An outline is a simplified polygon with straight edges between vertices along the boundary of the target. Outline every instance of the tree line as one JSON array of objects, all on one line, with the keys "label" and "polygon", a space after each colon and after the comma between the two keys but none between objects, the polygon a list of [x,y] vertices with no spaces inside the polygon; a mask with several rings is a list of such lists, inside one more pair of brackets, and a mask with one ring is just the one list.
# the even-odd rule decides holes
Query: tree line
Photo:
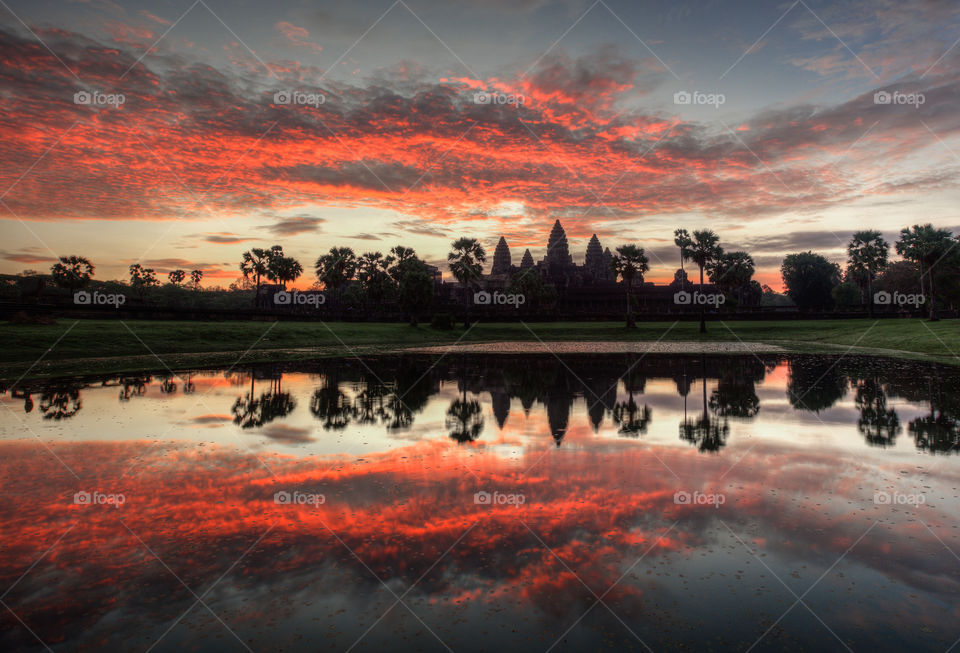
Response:
[{"label": "tree line", "polygon": [[[960,275],[960,235],[925,224],[902,229],[893,249],[904,259],[893,263],[889,259],[891,246],[876,229],[855,231],[847,245],[847,259],[845,268],[810,250],[785,256],[780,269],[787,297],[801,309],[856,305],[867,307],[872,316],[877,300],[874,290],[878,281],[895,280],[902,288],[916,282],[921,304],[931,319],[937,319],[939,287],[946,282],[948,300],[954,301]],[[396,300],[413,325],[434,300],[434,282],[428,266],[412,248],[397,244],[385,255],[378,251],[356,254],[350,247],[333,247],[314,262],[315,285],[334,296],[338,310],[368,304],[377,310],[387,301]],[[680,253],[680,267],[673,280],[684,285],[689,284],[684,264],[691,261],[697,268],[701,293],[708,279],[716,291],[741,303],[745,295],[759,291],[754,259],[747,251],[726,251],[713,230],[674,231],[674,242]],[[238,270],[259,296],[264,280],[285,288],[303,275],[304,267],[298,260],[285,254],[281,245],[264,248],[253,248],[243,253]],[[470,324],[471,293],[479,289],[488,254],[477,238],[462,237],[452,242],[447,258],[449,271],[459,284],[465,326]],[[651,265],[643,247],[629,243],[616,247],[609,264],[615,279],[623,283],[627,327],[634,327],[635,286],[642,285]],[[85,256],[63,256],[50,268],[54,284],[74,292],[88,286],[96,269]],[[545,283],[536,267],[518,270],[511,278],[506,291],[524,293],[531,305],[556,299],[556,289]],[[129,266],[129,287],[142,299],[149,289],[161,285],[155,270],[136,263]],[[169,283],[178,288],[186,286],[199,291],[204,271],[175,269],[167,274]],[[700,330],[705,331],[705,307],[700,304]]]}]

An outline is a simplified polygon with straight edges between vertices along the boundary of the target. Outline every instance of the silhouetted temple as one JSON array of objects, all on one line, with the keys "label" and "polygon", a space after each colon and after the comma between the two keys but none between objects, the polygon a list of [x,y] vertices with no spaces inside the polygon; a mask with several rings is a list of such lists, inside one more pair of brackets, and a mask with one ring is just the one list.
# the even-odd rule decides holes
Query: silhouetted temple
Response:
[{"label": "silhouetted temple", "polygon": [[504,237],[500,237],[494,252],[493,261],[488,280],[508,280],[519,271],[536,268],[544,281],[560,289],[572,287],[604,285],[609,287],[616,283],[610,266],[612,255],[609,249],[604,250],[596,234],[592,235],[587,247],[583,265],[576,264],[571,256],[566,235],[560,221],[556,220],[548,239],[545,255],[543,259],[535,263],[529,249],[525,250],[519,267],[513,265],[509,247]]},{"label": "silhouetted temple", "polygon": [[[486,304],[480,311],[487,316],[495,314],[502,318],[518,316],[560,319],[620,319],[624,312],[627,288],[611,269],[614,256],[609,247],[604,247],[596,233],[592,234],[581,257],[572,255],[566,233],[560,221],[556,220],[549,234],[542,259],[535,261],[530,249],[524,249],[519,265],[515,265],[507,238],[500,236],[494,249],[489,273],[474,281],[465,289],[455,280],[437,285],[438,297],[455,311],[462,305],[465,295],[479,291],[522,294],[526,300],[520,306],[501,303]],[[678,292],[690,293],[695,290],[705,293],[717,292],[712,284],[696,285],[684,271],[678,269],[670,283],[655,283],[640,276],[631,283],[630,297],[637,314],[683,314],[697,311],[697,307],[675,300]],[[760,298],[759,284],[755,284],[757,292],[744,296],[743,306],[758,306]],[[557,429],[563,430],[561,419]]]}]

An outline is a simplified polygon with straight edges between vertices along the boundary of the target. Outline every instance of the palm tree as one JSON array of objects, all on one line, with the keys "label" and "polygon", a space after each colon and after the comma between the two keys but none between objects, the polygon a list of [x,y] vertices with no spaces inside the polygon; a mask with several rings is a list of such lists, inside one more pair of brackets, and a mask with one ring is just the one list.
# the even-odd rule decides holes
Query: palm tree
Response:
[{"label": "palm tree", "polygon": [[854,233],[848,247],[849,263],[855,274],[865,277],[867,288],[867,299],[870,316],[873,317],[873,297],[872,284],[877,275],[886,268],[889,245],[883,238],[881,232],[876,230],[862,230]]},{"label": "palm tree", "polygon": [[343,286],[354,277],[357,264],[356,257],[352,249],[345,247],[332,247],[328,253],[319,257],[315,263],[315,272],[318,279],[323,285],[325,289],[330,290],[336,293],[338,308],[341,304]]},{"label": "palm tree", "polygon": [[135,290],[140,300],[143,300],[147,288],[159,285],[159,282],[156,277],[155,270],[151,268],[145,268],[139,264],[134,264],[129,266],[130,282],[131,287]]},{"label": "palm tree", "polygon": [[923,225],[915,225],[909,229],[902,229],[900,239],[895,246],[897,253],[905,258],[918,264],[920,268],[921,280],[921,292],[923,292],[923,279],[926,274],[928,278],[929,298],[929,319],[935,322],[938,318],[936,312],[936,295],[934,275],[932,268],[951,251],[958,242],[952,240],[952,232],[942,229],[935,229],[930,223]]},{"label": "palm tree", "polygon": [[87,258],[75,255],[59,257],[59,262],[51,266],[51,274],[56,285],[67,289],[72,293],[86,286],[94,274],[94,266]]},{"label": "palm tree", "polygon": [[253,278],[255,285],[258,297],[261,283],[261,277],[267,276],[270,262],[275,257],[278,250],[282,253],[282,246],[276,245],[269,249],[259,248],[254,248],[243,253],[240,269],[245,279]]},{"label": "palm tree", "polygon": [[418,259],[413,248],[397,245],[390,250],[394,264],[390,267],[389,272],[394,281],[399,283],[409,262]]},{"label": "palm tree", "polygon": [[[687,245],[682,250],[683,258],[694,261],[698,265],[700,273],[700,292],[703,293],[704,279],[704,269],[712,262],[722,255],[723,251],[719,244],[719,236],[711,230],[696,230]],[[704,304],[701,303],[700,333],[706,333]]]},{"label": "palm tree", "polygon": [[643,248],[628,244],[616,248],[616,253],[611,260],[611,268],[616,277],[622,278],[626,288],[626,300],[627,304],[626,321],[627,328],[636,328],[632,306],[632,285],[635,278],[639,277],[642,284],[644,275],[649,269],[649,260],[645,253]]},{"label": "palm tree", "polygon": [[680,270],[684,270],[684,249],[688,247],[691,243],[691,239],[689,233],[686,229],[677,229],[674,233],[674,243],[680,250],[681,258],[680,256],[681,266]]},{"label": "palm tree", "polygon": [[295,281],[303,272],[303,266],[294,258],[280,255],[271,258],[268,268],[267,276],[272,280],[280,283],[286,291],[286,283]]},{"label": "palm tree", "polygon": [[470,324],[469,312],[470,298],[470,292],[475,281],[480,278],[486,258],[484,247],[475,239],[463,237],[452,243],[452,251],[448,253],[448,261],[450,270],[459,283],[463,286],[465,302],[465,328],[469,328]]},{"label": "palm tree", "polygon": [[710,282],[723,292],[736,290],[738,303],[742,303],[744,288],[749,286],[752,277],[755,271],[755,262],[747,252],[741,251],[736,252],[722,253],[711,264],[708,269]]},{"label": "palm tree", "polygon": [[380,252],[366,252],[357,260],[357,278],[363,285],[367,297],[375,307],[380,307],[385,297],[390,291],[394,281],[389,272],[394,260],[393,256],[385,256]]},{"label": "palm tree", "polygon": [[194,270],[190,272],[191,282],[195,290],[200,290],[200,284],[204,274],[203,270]]},{"label": "palm tree", "polygon": [[186,277],[185,271],[181,269],[176,270],[172,271],[168,274],[168,278],[171,284],[175,286],[179,287]]}]

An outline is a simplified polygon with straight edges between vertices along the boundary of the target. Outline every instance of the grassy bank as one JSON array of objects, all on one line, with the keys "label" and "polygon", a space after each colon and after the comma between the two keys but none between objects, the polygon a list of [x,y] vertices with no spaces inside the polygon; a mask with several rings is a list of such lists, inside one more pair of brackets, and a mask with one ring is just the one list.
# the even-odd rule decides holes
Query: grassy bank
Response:
[{"label": "grassy bank", "polygon": [[856,346],[855,352],[932,358],[947,363],[960,363],[960,325],[957,321],[885,320],[710,322],[707,334],[699,334],[697,322],[640,323],[636,329],[626,330],[621,323],[477,323],[466,333],[462,327],[451,331],[436,330],[424,325],[414,329],[404,324],[274,322],[223,322],[219,323],[97,320],[62,321],[53,325],[0,325],[0,337],[4,344],[0,358],[0,378],[15,379],[29,370],[28,377],[84,373],[115,372],[170,367],[230,365],[238,361],[259,362],[388,352],[399,348],[460,342],[531,341],[644,341],[755,342],[780,345],[794,351],[836,353]]}]

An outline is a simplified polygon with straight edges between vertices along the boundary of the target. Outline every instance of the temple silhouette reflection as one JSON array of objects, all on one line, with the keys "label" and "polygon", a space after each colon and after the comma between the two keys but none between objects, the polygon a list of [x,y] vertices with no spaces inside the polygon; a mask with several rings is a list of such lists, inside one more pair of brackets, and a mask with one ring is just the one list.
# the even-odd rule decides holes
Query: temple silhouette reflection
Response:
[{"label": "temple silhouette reflection", "polygon": [[[241,391],[228,408],[233,423],[242,430],[254,430],[289,417],[302,401],[322,431],[346,431],[353,426],[382,427],[387,432],[409,431],[430,403],[443,395],[447,397],[443,418],[448,438],[463,444],[478,441],[490,430],[503,431],[512,420],[529,418],[534,411],[545,414],[546,433],[559,448],[573,425],[587,423],[594,434],[607,427],[623,438],[642,438],[657,420],[669,419],[653,408],[646,393],[649,383],[673,386],[681,415],[675,426],[680,439],[704,453],[720,452],[743,424],[755,419],[763,409],[758,388],[775,369],[785,371],[785,400],[794,411],[818,416],[846,399],[857,410],[856,430],[868,446],[893,447],[906,429],[918,450],[940,455],[960,451],[960,380],[952,368],[935,364],[873,358],[812,355],[750,356],[576,355],[561,359],[548,355],[505,356],[472,354],[444,357],[396,356],[248,366],[224,372],[137,373],[95,378],[23,383],[1,390],[30,414],[38,407],[43,419],[58,422],[70,420],[83,411],[83,392],[96,387],[114,388],[121,406],[150,397],[198,395],[196,380],[220,376]],[[305,373],[313,382],[309,393],[300,397],[284,389],[284,375]],[[896,407],[904,402],[924,407],[923,414],[902,419]]]}]

